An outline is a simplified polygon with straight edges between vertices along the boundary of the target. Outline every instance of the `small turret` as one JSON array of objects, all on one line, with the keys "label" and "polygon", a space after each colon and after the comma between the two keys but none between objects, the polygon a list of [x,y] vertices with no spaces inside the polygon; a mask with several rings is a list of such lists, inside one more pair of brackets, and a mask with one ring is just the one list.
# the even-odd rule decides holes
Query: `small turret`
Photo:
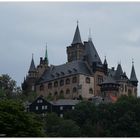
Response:
[{"label": "small turret", "polygon": [[131,83],[135,86],[139,85],[138,84],[137,76],[136,75],[134,65],[134,61],[132,61],[132,66],[130,78]]},{"label": "small turret", "polygon": [[115,73],[115,80],[121,80],[121,77],[123,73],[123,72],[120,62],[117,67],[117,69]]},{"label": "small turret", "polygon": [[79,29],[78,25],[78,21],[77,20],[77,25],[76,29],[72,43],[72,45],[79,43],[82,43]]},{"label": "small turret", "polygon": [[103,65],[106,76],[108,72],[108,64],[106,59],[106,55],[104,61]]},{"label": "small turret", "polygon": [[30,73],[35,71],[36,68],[35,67],[33,56],[33,55],[32,53],[32,58],[29,70],[28,72]]}]

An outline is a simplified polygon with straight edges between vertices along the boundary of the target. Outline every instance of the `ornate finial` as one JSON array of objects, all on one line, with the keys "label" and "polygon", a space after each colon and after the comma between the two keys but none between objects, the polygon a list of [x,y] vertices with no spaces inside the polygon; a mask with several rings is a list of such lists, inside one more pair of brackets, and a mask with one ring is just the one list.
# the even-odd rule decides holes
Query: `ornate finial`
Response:
[{"label": "ornate finial", "polygon": [[32,60],[34,56],[34,55],[32,52]]},{"label": "ornate finial", "polygon": [[77,27],[79,23],[79,22],[77,19]]},{"label": "ornate finial", "polygon": [[132,65],[134,65],[134,59],[132,57]]},{"label": "ornate finial", "polygon": [[91,28],[89,28],[89,36],[88,40],[91,41],[92,41],[91,32]]},{"label": "ornate finial", "polygon": [[106,60],[106,55],[104,56],[105,58]]}]

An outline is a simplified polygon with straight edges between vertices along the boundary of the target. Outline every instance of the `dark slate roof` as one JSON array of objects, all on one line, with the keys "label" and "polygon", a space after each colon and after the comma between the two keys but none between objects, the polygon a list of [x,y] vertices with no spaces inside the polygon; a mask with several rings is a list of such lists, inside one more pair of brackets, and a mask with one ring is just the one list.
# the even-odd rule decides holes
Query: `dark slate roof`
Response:
[{"label": "dark slate roof", "polygon": [[121,65],[122,64],[118,64],[117,69],[115,73],[115,78],[116,80],[120,80],[121,79],[121,75],[123,75],[123,71]]},{"label": "dark slate roof", "polygon": [[108,74],[113,77],[115,76],[116,70],[114,68],[113,66],[113,68],[109,69],[111,68],[108,69]]},{"label": "dark slate roof", "polygon": [[82,43],[79,29],[78,24],[76,28],[76,29],[73,40],[72,44]]},{"label": "dark slate roof", "polygon": [[40,80],[39,83],[45,82],[53,80],[64,77],[76,74],[82,74],[89,75],[91,74],[88,68],[86,63],[84,61],[80,60],[76,60],[76,61],[69,62],[65,64],[56,66],[51,66],[44,74]]},{"label": "dark slate roof", "polygon": [[65,99],[61,99],[54,101],[50,101],[50,103],[57,106],[66,105],[75,105],[79,103],[80,101],[79,100]]},{"label": "dark slate roof", "polygon": [[105,65],[107,65],[107,61],[105,57],[104,64]]},{"label": "dark slate roof", "polygon": [[131,76],[130,77],[130,81],[138,82],[135,71],[134,65],[132,65]]},{"label": "dark slate roof", "polygon": [[29,70],[29,72],[35,71],[35,66],[33,56],[32,58]]},{"label": "dark slate roof", "polygon": [[109,76],[106,76],[105,80],[101,83],[104,84],[117,84],[115,80],[114,81],[113,77]]},{"label": "dark slate roof", "polygon": [[92,40],[87,41],[89,42],[85,42],[85,55],[87,56],[88,62],[92,65],[93,62],[96,62],[98,64],[102,64],[101,60],[98,54],[92,41]]}]

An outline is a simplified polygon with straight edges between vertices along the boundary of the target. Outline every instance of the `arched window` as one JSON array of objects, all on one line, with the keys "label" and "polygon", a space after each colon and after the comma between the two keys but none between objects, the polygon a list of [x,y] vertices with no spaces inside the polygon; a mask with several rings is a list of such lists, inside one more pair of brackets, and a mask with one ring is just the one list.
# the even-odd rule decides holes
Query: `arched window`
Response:
[{"label": "arched window", "polygon": [[44,89],[44,85],[42,83],[40,86],[40,91],[43,91]]},{"label": "arched window", "polygon": [[89,90],[89,94],[93,94],[93,89],[91,87]]},{"label": "arched window", "polygon": [[88,77],[86,77],[86,83],[90,83],[90,78]]},{"label": "arched window", "polygon": [[77,92],[77,88],[75,86],[73,89],[73,93]]},{"label": "arched window", "polygon": [[62,89],[60,92],[60,95],[63,95],[64,93]]},{"label": "arched window", "polygon": [[54,94],[54,95],[58,95],[58,94],[57,90]]},{"label": "arched window", "polygon": [[58,97],[63,99],[64,98],[64,94],[63,90],[61,90],[59,95],[61,95]]},{"label": "arched window", "polygon": [[66,80],[66,84],[70,84],[70,79],[68,77]]},{"label": "arched window", "polygon": [[72,82],[75,83],[77,82],[77,77],[73,77]]},{"label": "arched window", "polygon": [[58,82],[56,80],[54,83],[54,87],[58,87]]},{"label": "arched window", "polygon": [[48,89],[51,89],[52,87],[52,83],[48,83]]},{"label": "arched window", "polygon": [[64,80],[60,80],[60,86],[63,86],[64,84]]},{"label": "arched window", "polygon": [[68,88],[66,91],[66,94],[70,94],[70,90]]}]

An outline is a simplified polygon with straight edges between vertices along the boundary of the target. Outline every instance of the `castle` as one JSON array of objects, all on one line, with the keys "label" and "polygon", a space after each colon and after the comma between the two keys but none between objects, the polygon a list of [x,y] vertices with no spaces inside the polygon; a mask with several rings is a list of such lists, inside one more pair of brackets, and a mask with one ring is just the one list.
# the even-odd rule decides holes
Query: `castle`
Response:
[{"label": "castle", "polygon": [[103,64],[94,45],[91,37],[89,37],[87,41],[82,42],[81,38],[78,23],[77,25],[73,40],[70,46],[67,47],[67,62],[64,64],[56,66],[52,65],[49,65],[48,60],[47,51],[47,47],[46,50],[45,57],[40,59],[40,63],[36,68],[35,66],[33,56],[32,58],[30,67],[27,76],[22,84],[23,91],[34,91],[38,93],[38,95],[42,95],[46,97],[52,97],[56,99],[60,98],[71,99],[90,99],[96,96],[100,96],[104,98],[113,102],[116,101],[119,96],[124,95],[130,95],[137,96],[137,90],[138,82],[135,71],[134,64],[132,61],[132,68],[130,77],[129,79],[124,71],[123,73],[122,67],[120,63],[118,64],[116,69],[113,67],[109,69],[106,57]]}]

